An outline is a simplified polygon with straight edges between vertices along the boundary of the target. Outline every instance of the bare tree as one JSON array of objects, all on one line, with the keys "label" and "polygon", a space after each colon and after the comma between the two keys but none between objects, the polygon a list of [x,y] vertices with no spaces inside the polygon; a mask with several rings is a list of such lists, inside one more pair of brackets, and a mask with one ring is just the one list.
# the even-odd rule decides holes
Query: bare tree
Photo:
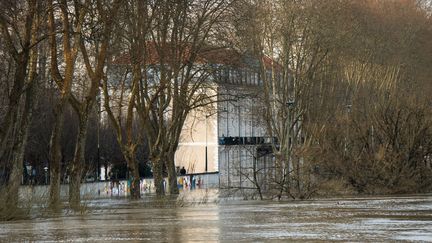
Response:
[{"label": "bare tree", "polygon": [[[143,69],[145,70],[148,58],[146,55],[146,46],[148,31],[151,22],[152,16],[148,1],[128,1],[123,6],[121,16],[122,21],[118,24],[117,28],[119,34],[116,39],[119,51],[116,53],[112,53],[114,61],[109,67],[110,72],[108,77],[104,79],[103,87],[104,99],[104,107],[116,133],[117,141],[124,157],[127,163],[132,181],[131,186],[131,194],[132,198],[140,198],[139,185],[140,181],[138,164],[136,158],[137,149],[140,143],[141,136],[135,136],[133,127],[137,120],[136,115],[136,104],[139,98],[138,96],[140,87],[142,87]],[[147,90],[151,94],[151,90]]]},{"label": "bare tree", "polygon": [[209,49],[210,40],[214,34],[215,29],[222,20],[225,12],[231,5],[233,1],[217,0],[208,0],[204,1],[157,1],[150,7],[154,10],[151,31],[151,45],[149,49],[156,55],[156,66],[154,70],[157,74],[156,87],[153,97],[149,97],[146,87],[140,88],[137,110],[140,116],[150,148],[150,158],[152,162],[157,192],[161,193],[162,169],[165,163],[168,174],[168,178],[171,194],[178,194],[176,171],[174,161],[174,154],[178,147],[181,132],[186,119],[191,110],[207,105],[215,101],[208,90],[212,89],[209,77],[211,72],[209,67],[203,64],[201,59]]},{"label": "bare tree", "polygon": [[[338,109],[346,112],[346,107],[353,106],[353,98],[362,95],[369,98],[369,102],[376,102],[372,95],[379,95],[375,93],[364,93],[361,87],[366,83],[382,91],[393,93],[402,86],[401,78],[413,80],[413,75],[406,75],[405,70],[407,66],[414,67],[406,62],[406,56],[400,56],[400,51],[406,46],[410,46],[427,21],[422,12],[413,11],[420,6],[414,1],[389,2],[383,3],[371,1],[358,2],[350,1],[342,3],[338,1],[306,1],[297,1],[241,2],[240,9],[244,9],[235,23],[240,39],[241,46],[247,50],[252,50],[261,61],[261,78],[264,82],[263,102],[266,106],[265,118],[270,136],[275,137],[277,142],[273,147],[276,160],[273,187],[278,189],[278,198],[285,193],[294,198],[304,198],[316,189],[308,187],[313,180],[308,179],[314,170],[316,158],[312,159],[317,143],[317,138],[324,134],[327,125],[332,121]],[[370,16],[369,21],[364,21],[364,18],[355,18],[360,14]],[[402,22],[402,16],[411,16],[407,22]],[[385,47],[376,43],[387,43]],[[389,14],[383,15],[386,10]]]},{"label": "bare tree", "polygon": [[[53,0],[48,1],[48,21],[50,52],[50,63],[51,75],[57,85],[60,95],[59,100],[54,109],[55,119],[50,141],[50,207],[57,207],[60,200],[61,154],[61,147],[60,142],[64,124],[64,111],[66,106],[71,98],[71,92],[75,69],[75,65],[78,53],[81,43],[81,32],[87,11],[86,9],[81,9],[77,1],[73,7],[67,0],[61,0],[55,5]],[[57,36],[61,37],[62,42],[61,47],[61,52],[63,55],[62,63],[59,63],[59,44],[57,40]],[[78,14],[72,16],[69,10],[74,7]],[[61,36],[58,31],[57,23],[60,23]],[[61,16],[61,19],[56,18]]]},{"label": "bare tree", "polygon": [[6,206],[12,210],[17,208],[18,204],[18,191],[21,180],[23,168],[23,158],[31,121],[37,87],[37,67],[38,53],[37,46],[41,37],[39,28],[43,12],[42,4],[35,1],[4,1],[0,5],[4,11],[0,16],[0,26],[5,46],[11,58],[14,75],[11,88],[7,90],[8,96],[7,110],[2,122],[0,129],[0,161],[9,161],[11,167],[6,200]]},{"label": "bare tree", "polygon": [[[83,165],[85,158],[85,150],[87,135],[89,116],[94,107],[95,101],[99,91],[99,87],[104,74],[104,69],[112,31],[117,12],[120,6],[120,1],[115,1],[111,6],[101,1],[97,1],[94,6],[88,2],[84,5],[78,4],[74,6],[75,14],[78,15],[82,12],[91,11],[93,17],[88,17],[86,23],[86,27],[83,31],[84,33],[78,39],[80,50],[90,82],[89,87],[85,87],[86,93],[81,101],[71,93],[70,101],[79,118],[79,123],[77,136],[75,146],[74,158],[71,165],[70,172],[69,197],[69,202],[72,208],[77,208],[80,204],[80,188],[82,175]],[[95,27],[101,28],[100,32],[91,33],[91,29]],[[94,61],[88,56],[94,52]],[[96,35],[100,35],[98,38]]]},{"label": "bare tree", "polygon": [[263,101],[266,107],[265,117],[267,129],[271,137],[275,137],[279,143],[273,145],[276,170],[273,184],[279,189],[277,194],[279,198],[285,193],[294,198],[301,198],[305,196],[301,180],[303,159],[298,152],[304,144],[305,134],[303,127],[303,122],[311,102],[311,90],[316,84],[316,75],[321,69],[329,53],[329,47],[325,45],[326,39],[326,33],[321,32],[321,16],[314,10],[326,5],[319,1],[302,1],[296,2],[274,1],[270,3],[258,2],[250,7],[259,13],[257,19],[251,21],[252,26],[248,27],[256,37],[252,46],[257,56],[261,61],[261,78],[264,82],[264,92]]},{"label": "bare tree", "polygon": [[[327,82],[326,95],[320,112],[326,116],[307,116],[306,129],[314,139],[306,156],[316,167],[315,178],[323,181],[340,180],[358,192],[367,193],[389,192],[413,190],[423,190],[429,182],[417,183],[417,178],[425,178],[425,174],[430,173],[426,166],[420,171],[404,166],[408,164],[417,163],[428,156],[425,148],[413,162],[406,163],[403,154],[409,157],[418,155],[407,149],[417,147],[406,140],[415,141],[418,136],[417,129],[429,121],[429,117],[421,115],[427,107],[427,99],[418,88],[419,83],[425,83],[422,75],[412,73],[413,69],[423,73],[424,58],[411,60],[412,46],[422,46],[417,40],[423,38],[428,31],[424,27],[428,20],[415,1],[376,2],[372,1],[358,2],[353,1],[345,4],[339,18],[356,19],[348,25],[339,24],[340,28],[334,35],[340,46],[337,52],[333,52],[331,61],[326,62],[325,77],[333,82]],[[389,145],[390,138],[396,135],[389,130],[396,131],[399,142],[406,145],[394,147]],[[412,129],[411,135],[406,134],[405,129]],[[363,18],[356,18],[359,14],[367,17],[368,21]],[[422,134],[427,137],[429,133],[426,128]],[[426,143],[418,146],[426,148],[430,145]],[[419,107],[412,107],[413,102]],[[416,53],[417,58],[423,56]],[[395,173],[395,168],[401,171]],[[384,160],[389,164],[384,165]]]},{"label": "bare tree", "polygon": [[[134,103],[136,98],[137,88],[137,84],[133,81],[131,87],[128,83],[128,79],[127,78],[130,71],[126,69],[123,77],[115,81],[119,83],[118,89],[113,88],[114,86],[109,83],[108,78],[105,78],[103,83],[104,107],[110,121],[114,128],[116,134],[116,138],[129,169],[131,172],[131,176],[133,180],[132,184],[131,193],[132,198],[140,198],[138,166],[136,159],[136,150],[139,143],[133,133],[134,117]],[[115,114],[112,108],[114,104],[118,108]],[[124,118],[124,112],[126,112],[126,118]]]}]

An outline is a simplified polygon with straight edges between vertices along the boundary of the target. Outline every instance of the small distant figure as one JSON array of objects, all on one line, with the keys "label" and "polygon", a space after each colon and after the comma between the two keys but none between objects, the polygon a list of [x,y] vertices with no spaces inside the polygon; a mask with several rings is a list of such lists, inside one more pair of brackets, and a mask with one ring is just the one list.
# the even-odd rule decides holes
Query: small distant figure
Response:
[{"label": "small distant figure", "polygon": [[188,177],[183,177],[183,185],[184,189],[188,189],[189,187]]},{"label": "small distant figure", "polygon": [[200,177],[198,177],[198,183],[197,181],[198,188],[201,188],[199,189],[203,188],[204,182],[204,180]]},{"label": "small distant figure", "polygon": [[163,192],[166,192],[167,184],[166,180],[164,179],[162,180]]},{"label": "small distant figure", "polygon": [[178,184],[178,189],[184,188],[183,187],[183,179],[181,176],[178,180],[177,186]]},{"label": "small distant figure", "polygon": [[186,173],[186,168],[185,170],[184,165],[180,170],[180,174],[183,175],[187,174]]},{"label": "small distant figure", "polygon": [[191,181],[191,189],[195,189],[196,187],[196,177],[195,176],[191,176],[192,180]]}]

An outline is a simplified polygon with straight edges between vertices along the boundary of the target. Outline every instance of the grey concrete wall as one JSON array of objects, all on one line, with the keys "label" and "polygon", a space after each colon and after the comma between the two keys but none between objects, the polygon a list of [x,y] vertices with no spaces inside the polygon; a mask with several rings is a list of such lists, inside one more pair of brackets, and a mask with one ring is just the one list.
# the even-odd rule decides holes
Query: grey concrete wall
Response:
[{"label": "grey concrete wall", "polygon": [[[81,195],[83,199],[98,198],[117,197],[128,196],[129,192],[129,188],[128,181],[125,180],[121,180],[116,182],[106,181],[87,183],[83,183],[81,186]],[[196,174],[192,175],[178,176],[178,184],[186,184],[180,187],[180,190],[189,190],[211,188],[219,188],[219,173],[212,173],[210,174]],[[43,200],[48,198],[49,194],[49,187],[45,185],[39,185],[35,186],[20,186],[20,198],[25,199]],[[140,188],[142,195],[149,193],[154,193],[153,179],[141,179]],[[61,185],[61,198],[66,199],[68,195],[68,185]],[[191,181],[191,176],[195,182],[195,186]]]}]

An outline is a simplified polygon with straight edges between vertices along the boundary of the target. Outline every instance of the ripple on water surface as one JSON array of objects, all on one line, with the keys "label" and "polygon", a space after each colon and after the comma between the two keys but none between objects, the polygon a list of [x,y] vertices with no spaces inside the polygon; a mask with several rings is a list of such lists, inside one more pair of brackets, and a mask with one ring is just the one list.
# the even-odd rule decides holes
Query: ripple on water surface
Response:
[{"label": "ripple on water surface", "polygon": [[428,195],[406,197],[385,197],[341,199],[333,199],[293,202],[257,201],[227,201],[206,204],[169,201],[158,201],[153,196],[136,201],[129,201],[125,199],[105,199],[86,202],[90,210],[87,215],[67,215],[51,218],[40,218],[0,223],[0,242],[40,241],[47,242],[138,242],[146,241],[157,242],[218,242],[292,240],[317,241],[393,241],[397,240],[414,241],[432,241],[432,196]]}]

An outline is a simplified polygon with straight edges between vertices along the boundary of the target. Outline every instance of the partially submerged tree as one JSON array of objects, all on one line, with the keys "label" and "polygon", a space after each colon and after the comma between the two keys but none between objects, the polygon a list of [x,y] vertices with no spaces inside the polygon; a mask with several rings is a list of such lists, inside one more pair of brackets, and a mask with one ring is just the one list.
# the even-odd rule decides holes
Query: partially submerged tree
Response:
[{"label": "partially submerged tree", "polygon": [[[128,1],[122,7],[120,15],[121,20],[116,27],[117,33],[115,41],[115,51],[111,52],[113,61],[108,67],[108,75],[103,81],[104,106],[107,116],[115,130],[117,140],[121,151],[127,164],[131,181],[131,198],[140,198],[140,182],[138,162],[136,157],[137,149],[140,143],[142,144],[142,136],[134,134],[134,129],[137,121],[136,114],[137,110],[136,107],[139,97],[140,88],[144,88],[142,84],[152,85],[143,80],[143,76],[142,71],[146,69],[146,63],[149,57],[146,54],[146,43],[152,19],[152,10],[149,6],[149,1]],[[153,91],[147,89],[148,95]]]},{"label": "partially submerged tree", "polygon": [[84,81],[83,94],[79,94],[75,96],[71,92],[70,102],[78,116],[79,123],[77,136],[75,146],[74,158],[70,166],[69,202],[72,208],[77,208],[80,204],[80,188],[83,170],[83,164],[85,160],[85,151],[89,117],[94,108],[95,103],[104,74],[105,63],[110,42],[114,23],[120,5],[120,1],[114,1],[111,5],[98,0],[95,4],[91,5],[89,1],[84,5],[78,4],[74,6],[75,13],[78,17],[82,11],[90,12],[90,16],[86,16],[85,27],[82,31],[84,33],[78,37],[79,48],[86,71],[88,77],[84,77]]},{"label": "partially submerged tree", "polygon": [[[432,34],[426,14],[417,1],[383,2],[366,1],[362,3],[353,2],[348,5],[349,14],[367,16],[367,20],[356,17],[352,24],[355,30],[351,35],[346,35],[345,43],[350,44],[342,46],[338,59],[334,63],[339,71],[333,77],[339,81],[341,89],[334,93],[334,107],[338,107],[333,116],[315,123],[320,123],[322,134],[316,136],[317,141],[315,149],[314,161],[320,168],[321,174],[331,174],[333,178],[343,181],[358,192],[369,193],[420,191],[428,190],[431,185],[426,175],[432,172],[427,166],[430,150],[429,140],[430,132],[427,128],[431,118],[427,114],[429,99],[422,90],[429,85],[428,77],[425,79],[425,63],[432,62],[430,57],[427,62],[422,53],[415,54],[418,58],[411,59],[415,49],[429,50],[429,45],[423,45],[424,41],[418,41]],[[319,176],[326,181],[330,176]],[[334,156],[329,157],[330,150]],[[412,73],[415,69],[419,73]]]},{"label": "partially submerged tree", "polygon": [[[348,110],[357,105],[360,97],[365,101],[361,105],[366,107],[377,102],[384,105],[385,101],[376,97],[392,97],[421,94],[420,90],[413,92],[413,88],[408,88],[410,84],[422,83],[426,85],[423,66],[426,60],[408,62],[412,45],[423,43],[422,38],[430,33],[426,25],[430,20],[419,3],[415,1],[386,2],[366,1],[362,2],[352,1],[343,2],[335,1],[305,1],[290,2],[285,1],[257,2],[243,2],[242,8],[247,10],[236,24],[242,45],[247,50],[252,50],[261,61],[261,78],[264,82],[263,102],[266,106],[266,120],[270,136],[277,138],[273,151],[275,155],[275,177],[273,188],[277,189],[276,195],[280,197],[285,193],[294,198],[306,198],[317,189],[312,187],[317,178],[316,173],[321,157],[315,153],[319,147],[327,144],[320,139],[328,135],[328,131],[343,133],[336,126],[334,117],[340,112],[346,116]],[[331,157],[331,151],[326,150],[329,159],[334,161],[337,156]],[[411,70],[422,70],[422,75],[415,75]],[[378,91],[365,91],[367,86]],[[426,45],[421,45],[425,50],[429,50]]]},{"label": "partially submerged tree", "polygon": [[249,44],[246,48],[251,49],[261,62],[260,77],[263,81],[264,90],[262,100],[265,107],[265,118],[267,130],[270,137],[276,138],[277,143],[273,144],[273,150],[275,157],[275,171],[273,181],[273,187],[278,198],[281,198],[284,194],[294,198],[304,198],[308,192],[303,191],[302,178],[304,161],[299,153],[306,137],[303,127],[303,121],[313,101],[311,91],[317,84],[316,77],[328,56],[330,46],[326,45],[328,34],[322,31],[323,13],[317,14],[316,9],[324,12],[325,8],[321,8],[324,4],[320,1],[301,1],[297,2],[273,1],[271,2],[257,2],[247,6],[253,11],[254,15],[245,17],[250,20],[246,25],[239,23],[239,30],[249,33]]},{"label": "partially submerged tree", "polygon": [[180,140],[180,135],[186,119],[191,110],[211,104],[215,101],[211,92],[212,88],[210,77],[211,71],[210,65],[206,64],[205,53],[212,50],[211,41],[224,18],[224,14],[230,7],[233,1],[219,0],[208,0],[204,1],[182,1],[178,2],[166,1],[159,1],[151,8],[155,9],[153,23],[151,29],[151,49],[157,57],[156,62],[157,67],[156,71],[158,78],[156,82],[157,98],[149,98],[145,89],[140,89],[138,104],[138,110],[149,142],[151,158],[157,189],[161,183],[160,179],[164,162],[168,173],[170,193],[174,194],[178,193],[174,156]]},{"label": "partially submerged tree", "polygon": [[[50,52],[50,73],[58,88],[60,96],[54,109],[55,119],[50,141],[50,206],[54,208],[58,206],[60,199],[61,160],[62,158],[60,141],[64,125],[64,111],[71,97],[71,93],[75,71],[76,61],[81,43],[81,33],[86,14],[88,9],[81,9],[77,1],[74,6],[66,0],[61,1],[56,5],[53,0],[48,1],[48,2],[48,24]],[[59,47],[64,56],[59,64]],[[76,16],[70,12],[70,8],[76,8]],[[58,35],[61,39],[62,43],[58,43],[57,39]],[[61,15],[61,19],[55,18]]]},{"label": "partially submerged tree", "polygon": [[[209,66],[205,65],[206,61],[201,54],[209,49],[209,43],[215,32],[215,27],[219,25],[225,11],[230,5],[230,1],[206,0],[208,1],[132,1],[125,5],[125,10],[123,43],[127,46],[127,59],[130,75],[125,75],[129,99],[126,132],[131,126],[135,110],[139,116],[140,125],[144,131],[142,135],[147,139],[157,194],[163,194],[163,173],[166,168],[169,178],[170,192],[174,194],[178,193],[174,156],[177,149],[181,133],[186,117],[192,109],[214,102],[206,89],[211,89],[209,77]],[[132,136],[124,150],[132,160],[134,156],[137,142],[132,142]],[[139,182],[135,178],[133,184]],[[107,86],[106,94],[110,93]]]},{"label": "partially submerged tree", "polygon": [[35,101],[37,90],[37,80],[38,44],[41,39],[40,24],[43,18],[43,4],[37,1],[4,1],[0,5],[3,10],[0,16],[0,24],[2,40],[2,45],[6,48],[0,51],[8,55],[9,69],[7,77],[13,80],[4,80],[8,85],[5,90],[5,95],[7,95],[7,102],[4,107],[6,112],[1,118],[0,137],[0,160],[2,163],[0,167],[9,171],[10,173],[7,184],[7,190],[4,205],[12,213],[18,206],[18,191],[22,175],[24,154]]}]

